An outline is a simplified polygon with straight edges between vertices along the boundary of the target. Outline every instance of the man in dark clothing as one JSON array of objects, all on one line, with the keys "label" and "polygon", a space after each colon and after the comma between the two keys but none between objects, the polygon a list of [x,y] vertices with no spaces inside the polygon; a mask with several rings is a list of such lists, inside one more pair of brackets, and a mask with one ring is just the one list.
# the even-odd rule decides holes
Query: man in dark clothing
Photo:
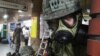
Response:
[{"label": "man in dark clothing", "polygon": [[20,39],[22,34],[22,30],[21,25],[22,24],[18,23],[16,28],[14,32],[14,40],[16,48],[15,51],[18,52],[19,52],[20,46]]}]

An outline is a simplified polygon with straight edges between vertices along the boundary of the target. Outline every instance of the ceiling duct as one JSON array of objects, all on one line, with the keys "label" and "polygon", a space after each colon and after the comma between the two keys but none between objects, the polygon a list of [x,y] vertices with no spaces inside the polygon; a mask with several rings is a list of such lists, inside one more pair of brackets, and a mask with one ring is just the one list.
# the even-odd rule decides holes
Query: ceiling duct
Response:
[{"label": "ceiling duct", "polygon": [[13,3],[4,1],[0,1],[0,7],[3,8],[15,9],[22,10],[27,10],[27,7],[24,5]]}]

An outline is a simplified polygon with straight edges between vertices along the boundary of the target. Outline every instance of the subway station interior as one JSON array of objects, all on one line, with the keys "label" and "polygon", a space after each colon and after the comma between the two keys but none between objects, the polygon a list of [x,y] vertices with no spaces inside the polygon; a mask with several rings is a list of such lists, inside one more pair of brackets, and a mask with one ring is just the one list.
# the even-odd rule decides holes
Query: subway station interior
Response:
[{"label": "subway station interior", "polygon": [[0,0],[0,56],[100,56],[100,17],[100,0]]}]

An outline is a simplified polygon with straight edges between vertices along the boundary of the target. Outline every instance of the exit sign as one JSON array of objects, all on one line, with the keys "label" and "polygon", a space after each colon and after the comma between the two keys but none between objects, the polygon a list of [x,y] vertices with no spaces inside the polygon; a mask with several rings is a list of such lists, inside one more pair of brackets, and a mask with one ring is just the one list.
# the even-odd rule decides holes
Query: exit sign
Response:
[{"label": "exit sign", "polygon": [[0,7],[3,8],[13,9],[22,10],[27,10],[26,6],[24,5],[13,3],[4,1],[0,1]]}]

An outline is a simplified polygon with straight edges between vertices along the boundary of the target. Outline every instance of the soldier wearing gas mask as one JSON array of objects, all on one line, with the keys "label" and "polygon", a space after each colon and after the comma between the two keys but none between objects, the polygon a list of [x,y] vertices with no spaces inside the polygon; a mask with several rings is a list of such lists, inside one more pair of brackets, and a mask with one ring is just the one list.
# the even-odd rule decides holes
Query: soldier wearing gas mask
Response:
[{"label": "soldier wearing gas mask", "polygon": [[43,0],[43,11],[44,19],[48,22],[49,28],[53,30],[53,34],[51,38],[48,40],[51,40],[51,43],[47,46],[49,46],[50,50],[47,51],[50,51],[52,52],[52,55],[50,56],[74,56],[73,50],[72,43],[77,33],[79,24],[80,24],[82,14],[80,10],[80,8],[79,1],[77,0]]}]

